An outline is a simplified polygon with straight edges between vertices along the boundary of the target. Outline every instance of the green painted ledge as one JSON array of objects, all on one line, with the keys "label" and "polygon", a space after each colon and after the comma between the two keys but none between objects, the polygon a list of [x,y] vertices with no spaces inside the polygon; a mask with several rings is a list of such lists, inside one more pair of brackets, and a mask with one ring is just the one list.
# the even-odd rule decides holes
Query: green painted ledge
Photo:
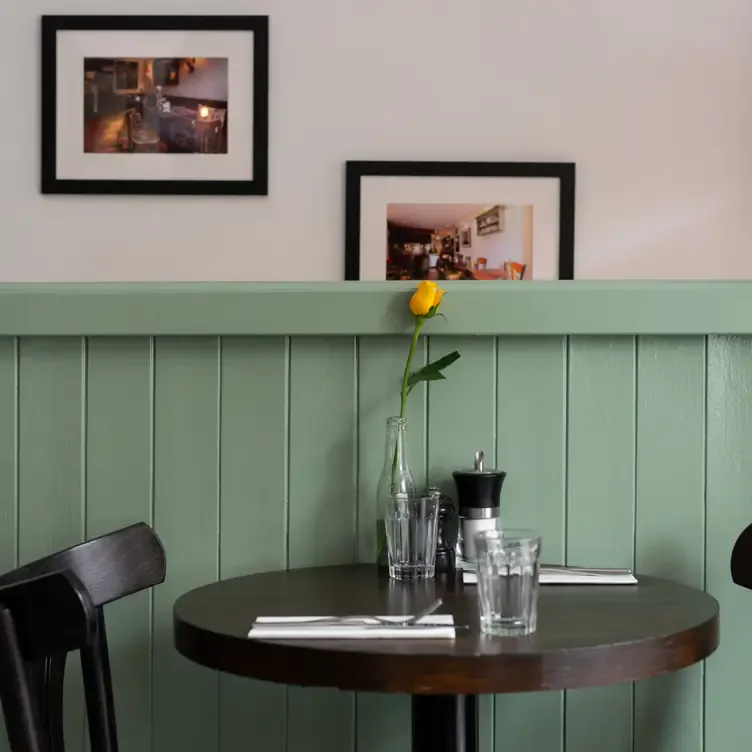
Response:
[{"label": "green painted ledge", "polygon": [[[402,333],[411,329],[406,303],[414,287],[412,283],[335,282],[314,284],[302,283],[90,284],[0,285],[0,334],[17,336],[36,335],[378,335]],[[478,282],[454,282],[445,284],[448,294],[442,308],[448,320],[436,319],[425,326],[426,335],[487,335],[752,334],[752,282],[608,282],[572,281],[520,283]]]}]

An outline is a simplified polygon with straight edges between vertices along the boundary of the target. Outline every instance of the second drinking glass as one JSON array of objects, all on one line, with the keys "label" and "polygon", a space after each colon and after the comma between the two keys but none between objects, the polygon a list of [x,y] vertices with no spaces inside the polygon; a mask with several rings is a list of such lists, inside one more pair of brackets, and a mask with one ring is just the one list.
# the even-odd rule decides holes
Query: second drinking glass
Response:
[{"label": "second drinking glass", "polygon": [[533,530],[496,529],[479,532],[474,539],[477,562],[477,588],[481,631],[487,634],[513,636],[529,634],[537,629],[537,609],[539,581],[541,539]]}]

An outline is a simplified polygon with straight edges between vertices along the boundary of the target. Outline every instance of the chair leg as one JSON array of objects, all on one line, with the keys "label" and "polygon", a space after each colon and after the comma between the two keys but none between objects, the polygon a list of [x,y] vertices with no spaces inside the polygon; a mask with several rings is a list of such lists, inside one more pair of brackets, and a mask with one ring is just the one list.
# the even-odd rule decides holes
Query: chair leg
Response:
[{"label": "chair leg", "polygon": [[81,662],[91,743],[91,752],[118,752],[117,733],[111,675],[103,610],[100,607],[97,611],[96,633],[92,644],[81,650]]},{"label": "chair leg", "polygon": [[39,715],[29,684],[29,677],[26,665],[22,657],[17,633],[9,609],[0,608],[0,700],[5,720],[8,737],[12,749],[22,752],[47,752],[47,746],[45,742]]}]

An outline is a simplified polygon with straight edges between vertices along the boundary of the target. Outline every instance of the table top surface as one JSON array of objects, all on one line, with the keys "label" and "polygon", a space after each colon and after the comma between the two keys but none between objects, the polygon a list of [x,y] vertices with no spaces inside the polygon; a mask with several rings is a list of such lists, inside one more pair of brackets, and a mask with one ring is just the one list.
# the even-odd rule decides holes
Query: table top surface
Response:
[{"label": "table top surface", "polygon": [[[232,674],[293,685],[332,687],[351,690],[424,694],[477,694],[574,688],[637,680],[681,669],[708,657],[718,645],[718,603],[705,592],[667,580],[639,576],[637,586],[541,586],[537,632],[525,637],[489,637],[479,631],[476,587],[463,584],[458,574],[415,583],[394,582],[372,565],[347,565],[265,573],[223,581],[191,591],[177,600],[174,610],[175,645],[182,654],[197,663]],[[437,613],[453,613],[455,623],[470,625],[470,630],[458,630],[456,639],[340,640],[248,640],[247,633],[256,616],[331,616],[368,613],[380,615],[414,613],[439,596],[444,603]]]}]

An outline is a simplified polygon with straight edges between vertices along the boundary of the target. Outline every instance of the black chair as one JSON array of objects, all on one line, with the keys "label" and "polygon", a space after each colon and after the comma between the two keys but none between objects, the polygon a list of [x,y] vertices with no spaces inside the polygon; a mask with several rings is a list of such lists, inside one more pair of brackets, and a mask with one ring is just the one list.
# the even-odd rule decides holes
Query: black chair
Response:
[{"label": "black chair", "polygon": [[[103,606],[111,602],[161,583],[165,579],[166,565],[164,549],[159,539],[152,529],[144,523],[138,523],[38,560],[0,576],[0,587],[59,571],[71,572],[79,579],[86,591],[95,611],[93,633],[88,644],[80,649],[82,673],[91,747],[91,752],[118,752],[117,733],[112,682]],[[50,752],[57,752],[64,749],[62,726],[62,690],[50,700],[51,733]],[[66,651],[50,658],[46,670],[50,676],[50,685],[62,688],[66,657]]]},{"label": "black chair", "polygon": [[52,741],[58,717],[52,710],[62,699],[62,678],[51,674],[48,669],[53,658],[70,651],[87,649],[94,634],[96,619],[95,609],[86,590],[78,578],[70,572],[53,572],[35,578],[0,587],[0,702],[5,720],[11,752],[52,752],[55,748]]},{"label": "black chair", "polygon": [[752,523],[744,529],[737,539],[733,547],[731,556],[730,567],[732,579],[734,583],[742,587],[752,590]]}]

